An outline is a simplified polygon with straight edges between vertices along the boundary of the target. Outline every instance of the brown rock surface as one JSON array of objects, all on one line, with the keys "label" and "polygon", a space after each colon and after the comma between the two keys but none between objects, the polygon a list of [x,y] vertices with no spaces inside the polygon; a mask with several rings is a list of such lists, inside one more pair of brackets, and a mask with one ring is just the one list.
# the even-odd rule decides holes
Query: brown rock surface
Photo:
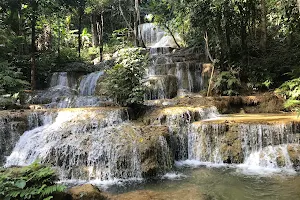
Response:
[{"label": "brown rock surface", "polygon": [[68,192],[72,197],[73,200],[108,200],[108,196],[102,192],[96,187],[90,184],[84,184],[86,185],[77,186],[69,189]]}]

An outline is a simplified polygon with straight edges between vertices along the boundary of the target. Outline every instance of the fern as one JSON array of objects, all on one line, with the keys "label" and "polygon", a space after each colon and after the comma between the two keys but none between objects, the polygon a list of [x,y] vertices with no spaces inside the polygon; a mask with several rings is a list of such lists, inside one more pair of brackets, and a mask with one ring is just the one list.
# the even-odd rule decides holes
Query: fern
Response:
[{"label": "fern", "polygon": [[33,163],[32,165],[26,167],[2,170],[0,170],[0,199],[16,200],[31,199],[37,200],[44,199],[48,200],[52,198],[52,194],[56,192],[61,192],[65,190],[65,186],[59,185],[54,184],[57,178],[54,171],[49,167],[43,166],[37,163]]},{"label": "fern", "polygon": [[284,97],[287,101],[285,103],[285,107],[299,112],[300,104],[300,78],[298,78],[286,82],[281,85],[275,92],[280,95]]},{"label": "fern", "polygon": [[1,91],[0,89],[0,94],[12,94],[17,92],[21,89],[27,88],[29,84],[28,82],[24,80],[23,73],[22,75],[21,69],[17,68],[10,63],[6,62],[1,62],[0,65],[0,85]]}]

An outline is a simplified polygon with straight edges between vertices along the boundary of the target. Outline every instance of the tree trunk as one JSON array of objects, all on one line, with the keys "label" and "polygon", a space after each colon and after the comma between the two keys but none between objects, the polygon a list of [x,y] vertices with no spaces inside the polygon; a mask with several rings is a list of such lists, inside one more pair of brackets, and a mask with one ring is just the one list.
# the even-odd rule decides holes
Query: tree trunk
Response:
[{"label": "tree trunk", "polygon": [[267,11],[266,4],[265,0],[261,0],[261,39],[260,44],[261,48],[264,53],[266,52],[267,40]]},{"label": "tree trunk", "polygon": [[103,60],[103,38],[104,30],[103,32],[104,24],[104,20],[103,13],[102,11],[99,17],[99,21],[97,23],[98,40],[99,42],[99,48],[100,62],[104,61]]},{"label": "tree trunk", "polygon": [[79,58],[81,57],[81,53],[82,41],[81,35],[82,31],[82,22],[83,12],[84,12],[82,7],[80,5],[79,10],[79,17],[78,32],[78,54]]},{"label": "tree trunk", "polygon": [[33,92],[36,88],[36,52],[36,29],[37,15],[38,3],[34,0],[31,5],[33,10],[31,22],[31,89]]},{"label": "tree trunk", "polygon": [[139,4],[139,0],[134,0],[135,9],[133,10],[135,10],[134,17],[134,29],[135,41],[135,45],[136,47],[140,46],[139,38],[139,34],[138,27],[140,23],[140,15]]},{"label": "tree trunk", "polygon": [[131,26],[126,17],[124,14],[121,4],[121,0],[119,0],[119,8],[121,15],[123,18],[127,26],[128,30],[133,32],[134,34],[134,31]]},{"label": "tree trunk", "polygon": [[300,0],[297,0],[298,10],[299,8],[299,15],[300,13]]},{"label": "tree trunk", "polygon": [[229,10],[229,1],[227,0],[225,4],[224,11],[225,11],[224,14],[226,20],[225,21],[225,31],[226,41],[227,47],[229,54],[228,58],[230,59],[232,54],[231,51],[231,37],[230,22],[231,16],[228,14],[230,13]]},{"label": "tree trunk", "polygon": [[164,26],[166,28],[173,39],[178,48],[182,48],[181,47],[178,43],[173,33],[170,29],[165,23]]},{"label": "tree trunk", "polygon": [[91,23],[92,39],[92,43],[93,47],[95,47],[99,45],[99,39],[97,29],[97,21],[96,17],[97,19],[96,13],[93,13],[91,16]]}]

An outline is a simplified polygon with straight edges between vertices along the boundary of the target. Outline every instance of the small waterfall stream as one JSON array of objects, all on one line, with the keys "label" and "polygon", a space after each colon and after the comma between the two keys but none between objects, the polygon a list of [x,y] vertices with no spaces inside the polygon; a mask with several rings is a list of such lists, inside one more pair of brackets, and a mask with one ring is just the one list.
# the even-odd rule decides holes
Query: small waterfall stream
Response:
[{"label": "small waterfall stream", "polygon": [[[50,88],[44,91],[41,91],[39,96],[37,98],[39,99],[38,104],[45,104],[45,108],[68,108],[91,107],[100,106],[103,102],[109,99],[99,97],[95,95],[96,86],[100,77],[104,75],[104,71],[97,71],[99,72],[94,72],[84,76],[80,80],[77,75],[66,72],[57,72],[52,75],[50,83]],[[43,102],[47,102],[46,104]]]},{"label": "small waterfall stream", "polygon": [[84,78],[80,81],[79,88],[79,94],[82,96],[93,96],[95,93],[95,91],[98,79],[105,73],[102,71],[98,71],[100,72],[95,72],[87,75],[83,77]]}]

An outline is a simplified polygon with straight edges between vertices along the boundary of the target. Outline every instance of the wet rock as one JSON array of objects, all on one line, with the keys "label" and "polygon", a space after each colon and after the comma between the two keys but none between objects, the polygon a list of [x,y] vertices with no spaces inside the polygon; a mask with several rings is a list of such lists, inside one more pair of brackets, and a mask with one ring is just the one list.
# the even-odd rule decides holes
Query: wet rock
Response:
[{"label": "wet rock", "polygon": [[300,170],[300,145],[298,144],[291,144],[289,145],[288,146],[288,154],[290,158],[290,159],[292,162],[294,168],[298,170]]},{"label": "wet rock", "polygon": [[68,193],[72,196],[72,200],[108,200],[108,196],[98,189],[97,187],[90,184],[86,184],[86,185],[77,186],[69,189],[67,192]]}]

